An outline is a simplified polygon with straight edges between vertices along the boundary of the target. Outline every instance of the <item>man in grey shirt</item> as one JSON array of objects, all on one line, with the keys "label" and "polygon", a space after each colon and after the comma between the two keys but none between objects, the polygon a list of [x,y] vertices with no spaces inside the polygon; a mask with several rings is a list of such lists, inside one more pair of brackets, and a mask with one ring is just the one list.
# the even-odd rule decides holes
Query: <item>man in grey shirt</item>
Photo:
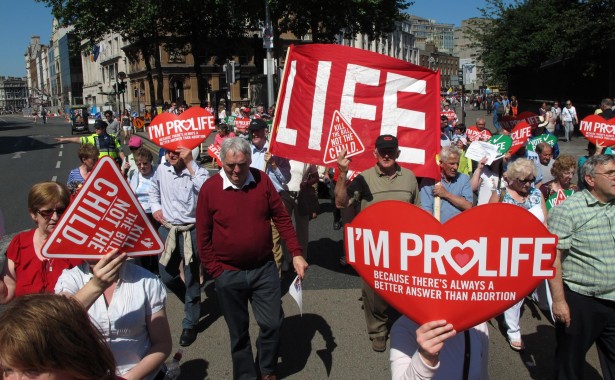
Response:
[{"label": "man in grey shirt", "polygon": [[108,125],[107,128],[107,133],[112,135],[116,137],[120,142],[118,134],[120,131],[120,125],[118,121],[113,118],[113,112],[110,110],[105,110],[104,115]]}]

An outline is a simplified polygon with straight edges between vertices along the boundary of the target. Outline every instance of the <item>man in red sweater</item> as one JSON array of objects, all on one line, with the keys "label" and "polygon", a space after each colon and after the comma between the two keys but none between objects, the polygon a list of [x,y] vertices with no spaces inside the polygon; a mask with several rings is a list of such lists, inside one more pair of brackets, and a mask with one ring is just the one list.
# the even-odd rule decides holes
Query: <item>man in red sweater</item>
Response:
[{"label": "man in red sweater", "polygon": [[[208,180],[200,190],[197,203],[196,218],[198,250],[204,267],[214,279],[220,305],[229,329],[234,379],[255,379],[260,372],[263,379],[276,379],[280,327],[282,323],[281,293],[277,268],[274,262],[271,223],[272,219],[293,257],[293,266],[299,277],[303,278],[308,265],[302,256],[302,251],[291,221],[282,200],[268,176],[260,170],[251,168],[251,145],[243,138],[229,138],[222,143],[220,156],[223,170]],[[254,362],[249,335],[248,300],[252,303],[254,316],[260,328],[258,343],[258,368]]]}]

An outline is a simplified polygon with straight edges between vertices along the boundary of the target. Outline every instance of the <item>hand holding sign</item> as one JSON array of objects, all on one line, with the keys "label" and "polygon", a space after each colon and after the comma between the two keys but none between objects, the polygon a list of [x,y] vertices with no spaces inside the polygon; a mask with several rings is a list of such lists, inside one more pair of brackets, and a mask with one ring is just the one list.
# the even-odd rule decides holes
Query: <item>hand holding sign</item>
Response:
[{"label": "hand holding sign", "polygon": [[579,128],[581,133],[591,142],[598,145],[599,143],[607,147],[615,145],[615,118],[606,120],[599,115],[590,115],[581,120]]},{"label": "hand holding sign", "polygon": [[424,358],[428,365],[435,367],[439,361],[439,354],[443,347],[446,340],[456,335],[456,331],[454,329],[452,324],[448,323],[444,320],[438,320],[436,321],[431,321],[424,324],[417,329],[417,341],[419,354]]},{"label": "hand holding sign", "polygon": [[[419,324],[442,319],[451,323],[456,331],[462,331],[496,316],[525,297],[543,280],[555,276],[553,265],[557,240],[537,218],[521,207],[499,203],[474,207],[441,224],[428,213],[413,205],[397,201],[383,201],[368,207],[356,216],[352,223],[345,226],[345,244],[347,261],[376,292],[392,306]],[[510,220],[515,220],[515,228],[510,227]],[[469,225],[482,227],[469,229]]]},{"label": "hand holding sign", "polygon": [[110,251],[99,260],[92,269],[93,278],[91,279],[92,286],[96,287],[101,293],[118,280],[120,270],[124,263],[128,257],[125,252],[121,252],[121,254],[117,248]]},{"label": "hand holding sign", "polygon": [[344,147],[339,153],[337,157],[337,162],[339,171],[344,173],[348,173],[349,167],[351,160],[348,158],[346,158],[346,150]]}]

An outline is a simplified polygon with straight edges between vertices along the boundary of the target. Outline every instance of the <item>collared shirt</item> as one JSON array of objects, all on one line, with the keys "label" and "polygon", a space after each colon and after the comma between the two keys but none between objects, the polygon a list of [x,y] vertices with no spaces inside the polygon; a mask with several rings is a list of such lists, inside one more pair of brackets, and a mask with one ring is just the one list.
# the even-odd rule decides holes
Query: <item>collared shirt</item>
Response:
[{"label": "collared shirt", "polygon": [[[109,345],[117,363],[117,369],[120,374],[124,374],[139,363],[146,356],[151,346],[150,336],[146,326],[147,319],[164,308],[167,296],[166,289],[159,279],[150,272],[130,262],[126,262],[120,269],[119,278],[111,301],[108,306],[103,295],[99,296],[88,310],[88,314]],[[93,276],[87,263],[83,263],[77,267],[64,271],[60,277],[55,287],[55,292],[59,294],[64,293],[74,295],[91,280]],[[145,379],[152,379],[152,374]]]},{"label": "collared shirt", "polygon": [[551,209],[549,213],[548,222],[549,231],[559,237],[557,248],[562,251],[562,274],[563,280],[573,291],[585,295],[615,301],[615,257],[614,253],[615,245],[615,201],[605,203],[599,202],[587,189],[574,194],[566,199],[563,203]]},{"label": "collared shirt", "polygon": [[174,167],[167,162],[158,166],[152,180],[152,184],[150,190],[150,205],[152,214],[161,209],[167,221],[172,224],[186,224],[195,222],[195,214],[198,193],[202,185],[208,178],[208,171],[199,166],[192,160],[190,164],[195,173],[193,177],[187,167],[177,174]]},{"label": "collared shirt", "polygon": [[[473,201],[473,193],[470,184],[470,180],[468,176],[459,172],[456,177],[449,182],[443,178],[440,182],[449,193],[463,197],[472,204]],[[422,208],[432,214],[433,214],[434,197],[433,192],[435,184],[435,180],[431,178],[424,178],[421,183],[420,198]],[[441,204],[440,219],[441,223],[444,223],[461,212],[462,211],[455,206],[446,199],[442,199]]]},{"label": "collared shirt", "polygon": [[[266,166],[266,173],[272,181],[277,192],[288,190],[287,184],[291,177],[289,160],[275,155],[272,159],[273,159],[276,164],[276,169],[272,169],[270,164]],[[250,167],[263,171],[265,168],[265,163],[264,156],[268,149],[268,140],[264,145],[262,149],[259,149],[252,144],[252,162]]]},{"label": "collared shirt", "polygon": [[223,183],[222,184],[222,189],[225,190],[230,189],[239,190],[243,188],[253,182],[255,183],[255,180],[251,172],[249,171],[246,179],[244,183],[241,187],[239,187],[233,184],[228,178],[226,174],[222,169],[219,173],[219,174],[222,178]]},{"label": "collared shirt", "polygon": [[413,172],[397,165],[397,172],[392,176],[385,175],[376,165],[364,171],[355,178],[348,187],[347,191],[350,198],[355,197],[355,192],[361,204],[361,210],[375,203],[386,200],[398,200],[420,206],[420,200],[418,183]]}]

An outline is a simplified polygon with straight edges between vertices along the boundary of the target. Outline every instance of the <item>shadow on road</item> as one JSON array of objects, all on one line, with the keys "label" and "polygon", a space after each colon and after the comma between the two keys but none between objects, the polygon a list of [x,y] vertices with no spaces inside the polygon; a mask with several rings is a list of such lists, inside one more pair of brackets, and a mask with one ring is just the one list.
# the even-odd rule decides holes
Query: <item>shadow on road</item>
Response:
[{"label": "shadow on road", "polygon": [[[209,377],[207,371],[209,367],[209,362],[203,359],[194,359],[181,364],[181,371],[178,380],[196,380],[205,379]],[[196,375],[201,374],[203,375]]]},{"label": "shadow on road", "polygon": [[204,289],[205,297],[201,303],[200,307],[201,313],[201,319],[198,324],[197,328],[198,332],[203,332],[219,319],[222,316],[217,297],[217,294],[215,290],[215,285],[214,281],[209,281],[206,285]]},{"label": "shadow on road", "polygon": [[[330,375],[333,364],[332,354],[337,346],[331,327],[320,315],[312,314],[303,314],[303,316],[297,315],[285,318],[280,335],[280,355],[281,361],[278,367],[278,371],[280,378],[284,378],[300,372],[304,369],[308,360],[313,350],[314,350],[322,362],[327,374]],[[315,346],[312,345],[316,334],[320,334],[324,343],[318,344],[320,339],[315,342]]]},{"label": "shadow on road", "polygon": [[[32,137],[22,137],[6,136],[2,136],[0,139],[0,155],[9,154],[24,151],[30,151],[48,149],[55,149],[55,144],[49,144],[39,140],[39,139]],[[1,128],[2,131],[6,130],[6,128]]]}]

